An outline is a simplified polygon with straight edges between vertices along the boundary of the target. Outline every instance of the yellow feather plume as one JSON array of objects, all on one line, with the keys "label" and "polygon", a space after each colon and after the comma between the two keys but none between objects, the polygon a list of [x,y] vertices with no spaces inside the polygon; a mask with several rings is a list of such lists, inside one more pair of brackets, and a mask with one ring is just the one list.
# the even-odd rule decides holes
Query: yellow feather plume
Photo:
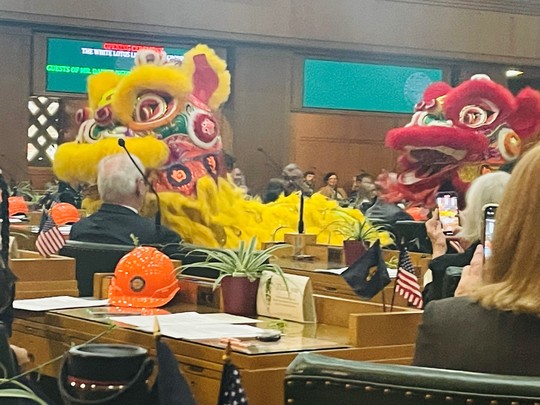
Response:
[{"label": "yellow feather plume", "polygon": [[[297,229],[300,202],[298,193],[286,197],[282,196],[274,203],[264,204],[256,200],[245,200],[242,191],[223,179],[219,179],[218,184],[208,176],[199,180],[197,187],[198,197],[194,199],[175,193],[160,193],[162,215],[165,224],[179,233],[187,241],[198,245],[215,247],[219,246],[235,248],[241,240],[248,241],[255,236],[259,243],[270,241],[283,241],[285,233],[294,233]],[[358,210],[341,208],[333,201],[327,200],[323,195],[317,195],[305,200],[304,217],[306,231],[317,235],[318,243],[326,244],[341,245],[344,237],[336,231],[336,225],[343,221],[344,216],[338,213],[346,213],[354,220],[365,221],[364,215]],[[393,241],[387,232],[374,232],[370,237],[370,242],[380,238],[383,247]]]},{"label": "yellow feather plume", "polygon": [[89,76],[87,80],[88,102],[89,106],[94,112],[102,99],[103,95],[116,87],[122,78],[123,77],[113,72],[107,71],[103,72]]}]

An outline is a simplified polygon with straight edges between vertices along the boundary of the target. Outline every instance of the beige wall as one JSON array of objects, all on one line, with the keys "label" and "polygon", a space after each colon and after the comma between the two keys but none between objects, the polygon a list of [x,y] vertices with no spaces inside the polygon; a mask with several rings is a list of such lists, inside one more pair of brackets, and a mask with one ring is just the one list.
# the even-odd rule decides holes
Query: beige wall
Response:
[{"label": "beige wall", "polygon": [[[509,65],[540,65],[540,5],[532,2],[489,0],[478,2],[439,0],[333,0],[197,0],[140,2],[132,0],[1,0],[0,5],[0,98],[0,121],[4,129],[0,136],[0,165],[7,165],[10,170],[24,175],[27,115],[26,100],[30,92],[32,58],[30,45],[32,31],[68,33],[78,36],[91,36],[106,33],[121,37],[120,32],[129,33],[133,39],[171,42],[203,41],[227,48],[233,75],[233,97],[224,112],[231,124],[233,134],[232,148],[252,187],[259,192],[269,178],[279,173],[257,148],[261,147],[281,166],[294,159],[306,167],[317,167],[320,172],[337,168],[342,178],[362,168],[376,172],[394,159],[392,153],[384,150],[382,144],[385,131],[401,117],[382,118],[378,115],[314,115],[295,110],[291,105],[295,80],[293,76],[295,55],[308,53],[356,59],[393,55],[393,60],[440,60],[448,66],[466,61],[473,64],[487,61]],[[324,158],[335,145],[335,139],[341,140],[337,148],[347,154],[345,159],[335,156],[333,161]],[[329,138],[326,127],[339,124],[339,131]],[[368,128],[369,139],[364,138]]]},{"label": "beige wall", "polygon": [[[228,39],[250,39],[266,43],[335,48],[376,52],[384,51],[411,54],[449,55],[480,60],[503,60],[509,62],[516,57],[522,62],[537,63],[540,59],[540,4],[533,2],[484,0],[480,2],[404,0],[400,1],[382,0],[204,0],[165,0],[149,2],[129,0],[94,0],[90,2],[81,0],[1,0],[0,5],[0,18],[21,20],[76,27],[116,28],[121,30]],[[488,11],[492,8],[510,11],[508,13]]]}]

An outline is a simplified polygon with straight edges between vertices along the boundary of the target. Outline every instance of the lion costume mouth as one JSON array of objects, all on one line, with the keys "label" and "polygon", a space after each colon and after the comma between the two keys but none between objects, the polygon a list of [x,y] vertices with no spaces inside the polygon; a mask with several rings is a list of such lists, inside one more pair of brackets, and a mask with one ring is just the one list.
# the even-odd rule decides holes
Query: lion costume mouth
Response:
[{"label": "lion costume mouth", "polygon": [[395,128],[389,132],[386,142],[388,146],[401,152],[399,162],[403,169],[397,178],[402,185],[411,186],[429,183],[434,184],[447,174],[465,163],[477,161],[487,146],[488,140],[482,134],[455,127],[439,126],[422,127],[418,126]]},{"label": "lion costume mouth", "polygon": [[467,151],[443,146],[436,147],[407,147],[401,159],[402,165],[407,169],[398,176],[399,181],[405,185],[412,185],[427,180],[434,180],[435,177],[439,177],[450,171],[454,170],[467,155]]}]

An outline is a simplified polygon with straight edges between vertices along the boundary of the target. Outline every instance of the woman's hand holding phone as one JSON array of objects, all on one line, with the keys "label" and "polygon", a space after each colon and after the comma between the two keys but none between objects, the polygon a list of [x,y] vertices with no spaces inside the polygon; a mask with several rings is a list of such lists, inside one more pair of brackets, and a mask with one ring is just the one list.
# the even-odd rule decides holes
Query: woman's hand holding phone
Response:
[{"label": "woman's hand holding phone", "polygon": [[442,225],[439,219],[439,214],[438,209],[434,209],[432,213],[432,217],[427,221],[425,223],[426,231],[429,238],[432,244],[433,253],[432,254],[432,259],[446,254],[447,248],[446,239],[445,235],[443,231]]},{"label": "woman's hand holding phone", "polygon": [[479,244],[474,253],[470,265],[464,267],[463,270],[460,281],[456,289],[454,296],[464,296],[469,295],[483,283],[483,265],[484,261],[483,252],[483,245]]}]

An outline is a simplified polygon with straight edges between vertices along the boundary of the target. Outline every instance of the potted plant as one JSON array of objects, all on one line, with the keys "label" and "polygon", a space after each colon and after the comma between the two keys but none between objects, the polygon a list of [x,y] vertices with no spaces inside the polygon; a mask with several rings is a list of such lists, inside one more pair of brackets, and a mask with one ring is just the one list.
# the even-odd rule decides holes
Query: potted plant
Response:
[{"label": "potted plant", "polygon": [[220,284],[223,301],[224,312],[238,315],[251,316],[256,315],[256,300],[259,282],[263,272],[267,271],[278,274],[286,283],[283,271],[277,264],[268,262],[275,251],[284,247],[290,247],[290,245],[274,245],[262,250],[256,250],[256,238],[252,238],[249,243],[241,241],[238,249],[225,249],[221,250],[198,248],[189,253],[202,253],[207,256],[204,262],[188,264],[180,266],[180,271],[193,267],[205,267],[219,271],[219,275],[213,284],[214,291]]},{"label": "potted plant", "polygon": [[372,225],[366,218],[361,219],[354,216],[343,211],[336,212],[342,219],[334,224],[334,231],[343,236],[343,246],[346,265],[350,266],[362,255],[366,252],[370,244],[378,239],[383,239],[380,244],[385,245],[391,240],[389,233],[379,226]]}]

